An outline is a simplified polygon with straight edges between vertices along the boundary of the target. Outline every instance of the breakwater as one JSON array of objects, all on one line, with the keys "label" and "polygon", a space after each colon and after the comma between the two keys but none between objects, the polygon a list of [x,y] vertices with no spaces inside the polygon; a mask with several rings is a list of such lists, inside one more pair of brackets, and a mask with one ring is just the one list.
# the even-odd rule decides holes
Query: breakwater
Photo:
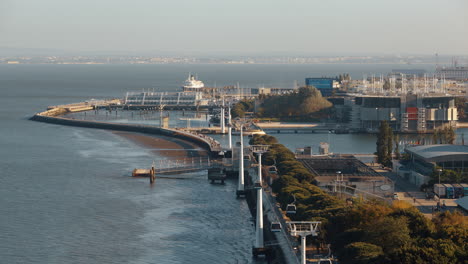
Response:
[{"label": "breakwater", "polygon": [[82,107],[80,107],[79,104],[73,104],[73,110],[66,106],[52,107],[46,111],[38,113],[31,117],[30,120],[54,124],[100,129],[122,131],[166,136],[185,140],[193,143],[209,152],[210,156],[217,157],[222,150],[219,142],[205,135],[197,134],[192,133],[178,129],[163,128],[154,126],[134,124],[123,124],[107,122],[86,120],[80,120],[63,117],[63,115],[72,112],[92,110],[100,106],[95,105],[91,106],[86,103],[82,103]]}]

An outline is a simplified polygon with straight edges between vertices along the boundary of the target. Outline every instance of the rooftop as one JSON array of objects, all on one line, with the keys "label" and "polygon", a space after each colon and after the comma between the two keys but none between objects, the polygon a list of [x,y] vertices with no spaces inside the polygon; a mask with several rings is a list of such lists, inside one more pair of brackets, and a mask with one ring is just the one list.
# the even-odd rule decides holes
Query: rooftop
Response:
[{"label": "rooftop", "polygon": [[302,156],[296,159],[303,164],[307,169],[317,176],[332,176],[336,178],[338,172],[345,177],[351,178],[370,177],[383,177],[375,171],[353,156],[352,155],[340,156],[310,156],[306,158]]},{"label": "rooftop", "polygon": [[446,160],[468,160],[468,145],[458,145],[442,144],[437,145],[423,145],[419,146],[407,147],[405,150],[409,153],[431,162],[434,162]]}]

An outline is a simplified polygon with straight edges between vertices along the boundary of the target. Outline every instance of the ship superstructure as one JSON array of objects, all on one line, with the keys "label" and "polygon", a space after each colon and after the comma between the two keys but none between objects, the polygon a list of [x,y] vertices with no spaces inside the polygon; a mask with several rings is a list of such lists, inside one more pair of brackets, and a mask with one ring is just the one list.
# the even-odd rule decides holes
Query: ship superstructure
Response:
[{"label": "ship superstructure", "polygon": [[204,83],[198,79],[195,75],[189,74],[188,78],[187,79],[182,87],[184,92],[197,92],[201,91],[202,88],[204,88]]}]

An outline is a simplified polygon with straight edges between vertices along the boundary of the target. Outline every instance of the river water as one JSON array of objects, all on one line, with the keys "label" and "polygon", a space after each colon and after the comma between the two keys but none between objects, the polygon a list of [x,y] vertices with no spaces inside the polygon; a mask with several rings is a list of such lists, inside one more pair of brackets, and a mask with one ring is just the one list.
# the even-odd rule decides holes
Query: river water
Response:
[{"label": "river water", "polygon": [[[155,87],[164,90],[177,90],[189,71],[197,72],[207,85],[229,85],[239,81],[242,86],[270,85],[280,87],[291,87],[294,80],[302,81],[304,77],[315,75],[336,75],[345,71],[357,78],[362,74],[378,70],[384,72],[400,67],[393,65],[0,65],[0,119],[3,123],[0,127],[0,263],[253,263],[250,253],[254,235],[247,204],[242,200],[235,199],[236,180],[228,181],[226,185],[209,185],[205,173],[194,173],[187,179],[158,179],[152,188],[146,179],[134,179],[130,177],[132,168],[145,167],[158,157],[152,152],[108,131],[52,125],[26,120],[35,112],[43,111],[47,106],[96,99],[120,97],[127,91]],[[335,151],[369,153],[375,149],[375,140],[369,135],[330,135],[335,138],[330,149]],[[306,143],[315,144],[326,139],[329,135],[278,135],[279,140],[292,148],[299,147]]]}]

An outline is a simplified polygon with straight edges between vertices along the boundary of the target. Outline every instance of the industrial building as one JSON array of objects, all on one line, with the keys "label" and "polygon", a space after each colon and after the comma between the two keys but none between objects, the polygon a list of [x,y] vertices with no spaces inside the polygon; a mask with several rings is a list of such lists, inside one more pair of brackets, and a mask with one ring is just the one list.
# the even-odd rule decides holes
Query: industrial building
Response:
[{"label": "industrial building", "polygon": [[306,86],[313,86],[319,90],[324,97],[332,96],[333,90],[335,88],[339,88],[339,84],[336,79],[332,78],[306,78],[305,81]]},{"label": "industrial building", "polygon": [[438,96],[432,95],[422,95],[408,94],[390,96],[376,95],[357,95],[344,98],[342,108],[346,108],[349,113],[350,130],[357,132],[377,132],[380,125],[381,121],[387,121],[394,131],[405,133],[431,133],[435,129],[447,126],[455,127],[458,119],[458,114],[454,97],[442,95]]},{"label": "industrial building", "polygon": [[127,92],[123,103],[127,106],[154,106],[177,107],[185,107],[208,106],[208,100],[203,98],[202,92],[149,92],[142,91],[144,92]]},{"label": "industrial building", "polygon": [[404,177],[412,183],[419,186],[426,183],[430,180],[430,176],[436,167],[440,167],[443,170],[448,169],[458,171],[468,172],[468,146],[464,145],[458,145],[441,144],[437,145],[425,145],[406,147],[404,151],[410,155],[410,159],[408,163],[403,166],[397,164],[395,169],[400,177]]},{"label": "industrial building", "polygon": [[392,181],[381,175],[358,159],[351,155],[299,155],[295,158],[300,162],[314,175],[318,186],[323,189],[330,191],[336,190],[337,186],[346,186],[346,193],[356,195],[387,197],[392,196],[394,189],[394,185]]}]

